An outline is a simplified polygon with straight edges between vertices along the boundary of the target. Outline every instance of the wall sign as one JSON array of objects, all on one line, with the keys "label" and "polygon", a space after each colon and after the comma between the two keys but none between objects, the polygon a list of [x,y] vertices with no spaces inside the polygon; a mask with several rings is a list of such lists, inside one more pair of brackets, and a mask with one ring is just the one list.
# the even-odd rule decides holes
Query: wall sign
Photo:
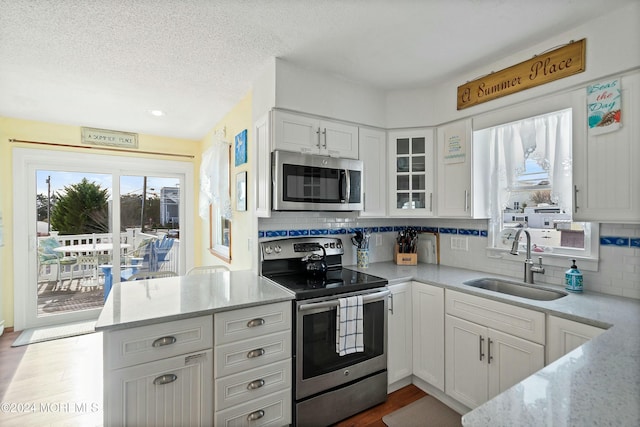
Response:
[{"label": "wall sign", "polygon": [[602,82],[587,86],[588,129],[590,134],[596,135],[614,131],[620,128],[621,124],[621,90],[620,79],[610,81]]},{"label": "wall sign", "polygon": [[457,90],[457,109],[460,110],[527,89],[585,71],[585,53],[586,39],[582,39],[546,53],[538,55],[531,59],[459,86]]},{"label": "wall sign", "polygon": [[90,145],[97,145],[112,146],[138,149],[138,134],[101,129],[82,127],[81,130],[81,139],[83,144]]},{"label": "wall sign", "polygon": [[456,128],[446,131],[444,135],[444,164],[462,163],[465,161],[466,155],[466,136],[464,127],[456,127]]}]

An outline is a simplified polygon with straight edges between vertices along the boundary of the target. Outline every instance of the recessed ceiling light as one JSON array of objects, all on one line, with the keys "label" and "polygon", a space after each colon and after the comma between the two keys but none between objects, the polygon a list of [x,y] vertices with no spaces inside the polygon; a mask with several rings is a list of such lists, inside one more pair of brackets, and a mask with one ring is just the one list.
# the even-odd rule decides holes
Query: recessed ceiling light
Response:
[{"label": "recessed ceiling light", "polygon": [[154,116],[158,117],[166,115],[165,114],[165,112],[161,110],[149,110],[149,113]]}]

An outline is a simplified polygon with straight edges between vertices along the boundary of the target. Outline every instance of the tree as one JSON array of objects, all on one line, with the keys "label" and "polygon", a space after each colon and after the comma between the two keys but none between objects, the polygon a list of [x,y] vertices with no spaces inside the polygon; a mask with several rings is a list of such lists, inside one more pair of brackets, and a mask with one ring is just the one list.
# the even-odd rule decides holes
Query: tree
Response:
[{"label": "tree", "polygon": [[81,182],[67,186],[60,192],[56,194],[56,203],[51,212],[51,226],[53,230],[57,230],[60,234],[78,234],[101,233],[109,232],[108,213],[108,190],[95,183],[83,178]]}]

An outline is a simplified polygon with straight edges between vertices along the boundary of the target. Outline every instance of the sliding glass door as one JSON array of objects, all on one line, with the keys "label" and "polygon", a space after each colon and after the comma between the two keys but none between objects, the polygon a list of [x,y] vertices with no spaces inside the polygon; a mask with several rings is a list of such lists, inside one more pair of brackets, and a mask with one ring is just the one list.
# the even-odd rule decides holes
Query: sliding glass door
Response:
[{"label": "sliding glass door", "polygon": [[192,237],[192,230],[184,232],[183,219],[192,215],[193,197],[193,175],[191,163],[86,154],[72,154],[39,150],[14,149],[14,217],[24,219],[14,221],[14,272],[16,285],[14,291],[14,321],[16,330],[92,319],[96,319],[113,284],[126,280],[134,273],[147,270],[167,270],[179,274],[185,272],[185,261],[191,246],[184,243]]}]

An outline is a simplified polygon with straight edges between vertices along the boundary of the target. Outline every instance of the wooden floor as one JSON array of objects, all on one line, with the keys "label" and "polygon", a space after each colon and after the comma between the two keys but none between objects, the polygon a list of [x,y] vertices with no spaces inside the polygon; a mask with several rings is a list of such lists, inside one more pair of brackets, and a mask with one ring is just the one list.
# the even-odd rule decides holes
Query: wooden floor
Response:
[{"label": "wooden floor", "polygon": [[[103,426],[102,389],[102,333],[96,333],[14,348],[10,347],[20,332],[5,332],[0,338],[0,426],[16,426],[20,427],[35,426],[72,427]],[[338,427],[385,427],[382,417],[426,395],[423,391],[414,386],[410,385],[391,394],[386,402],[335,425]]]}]

